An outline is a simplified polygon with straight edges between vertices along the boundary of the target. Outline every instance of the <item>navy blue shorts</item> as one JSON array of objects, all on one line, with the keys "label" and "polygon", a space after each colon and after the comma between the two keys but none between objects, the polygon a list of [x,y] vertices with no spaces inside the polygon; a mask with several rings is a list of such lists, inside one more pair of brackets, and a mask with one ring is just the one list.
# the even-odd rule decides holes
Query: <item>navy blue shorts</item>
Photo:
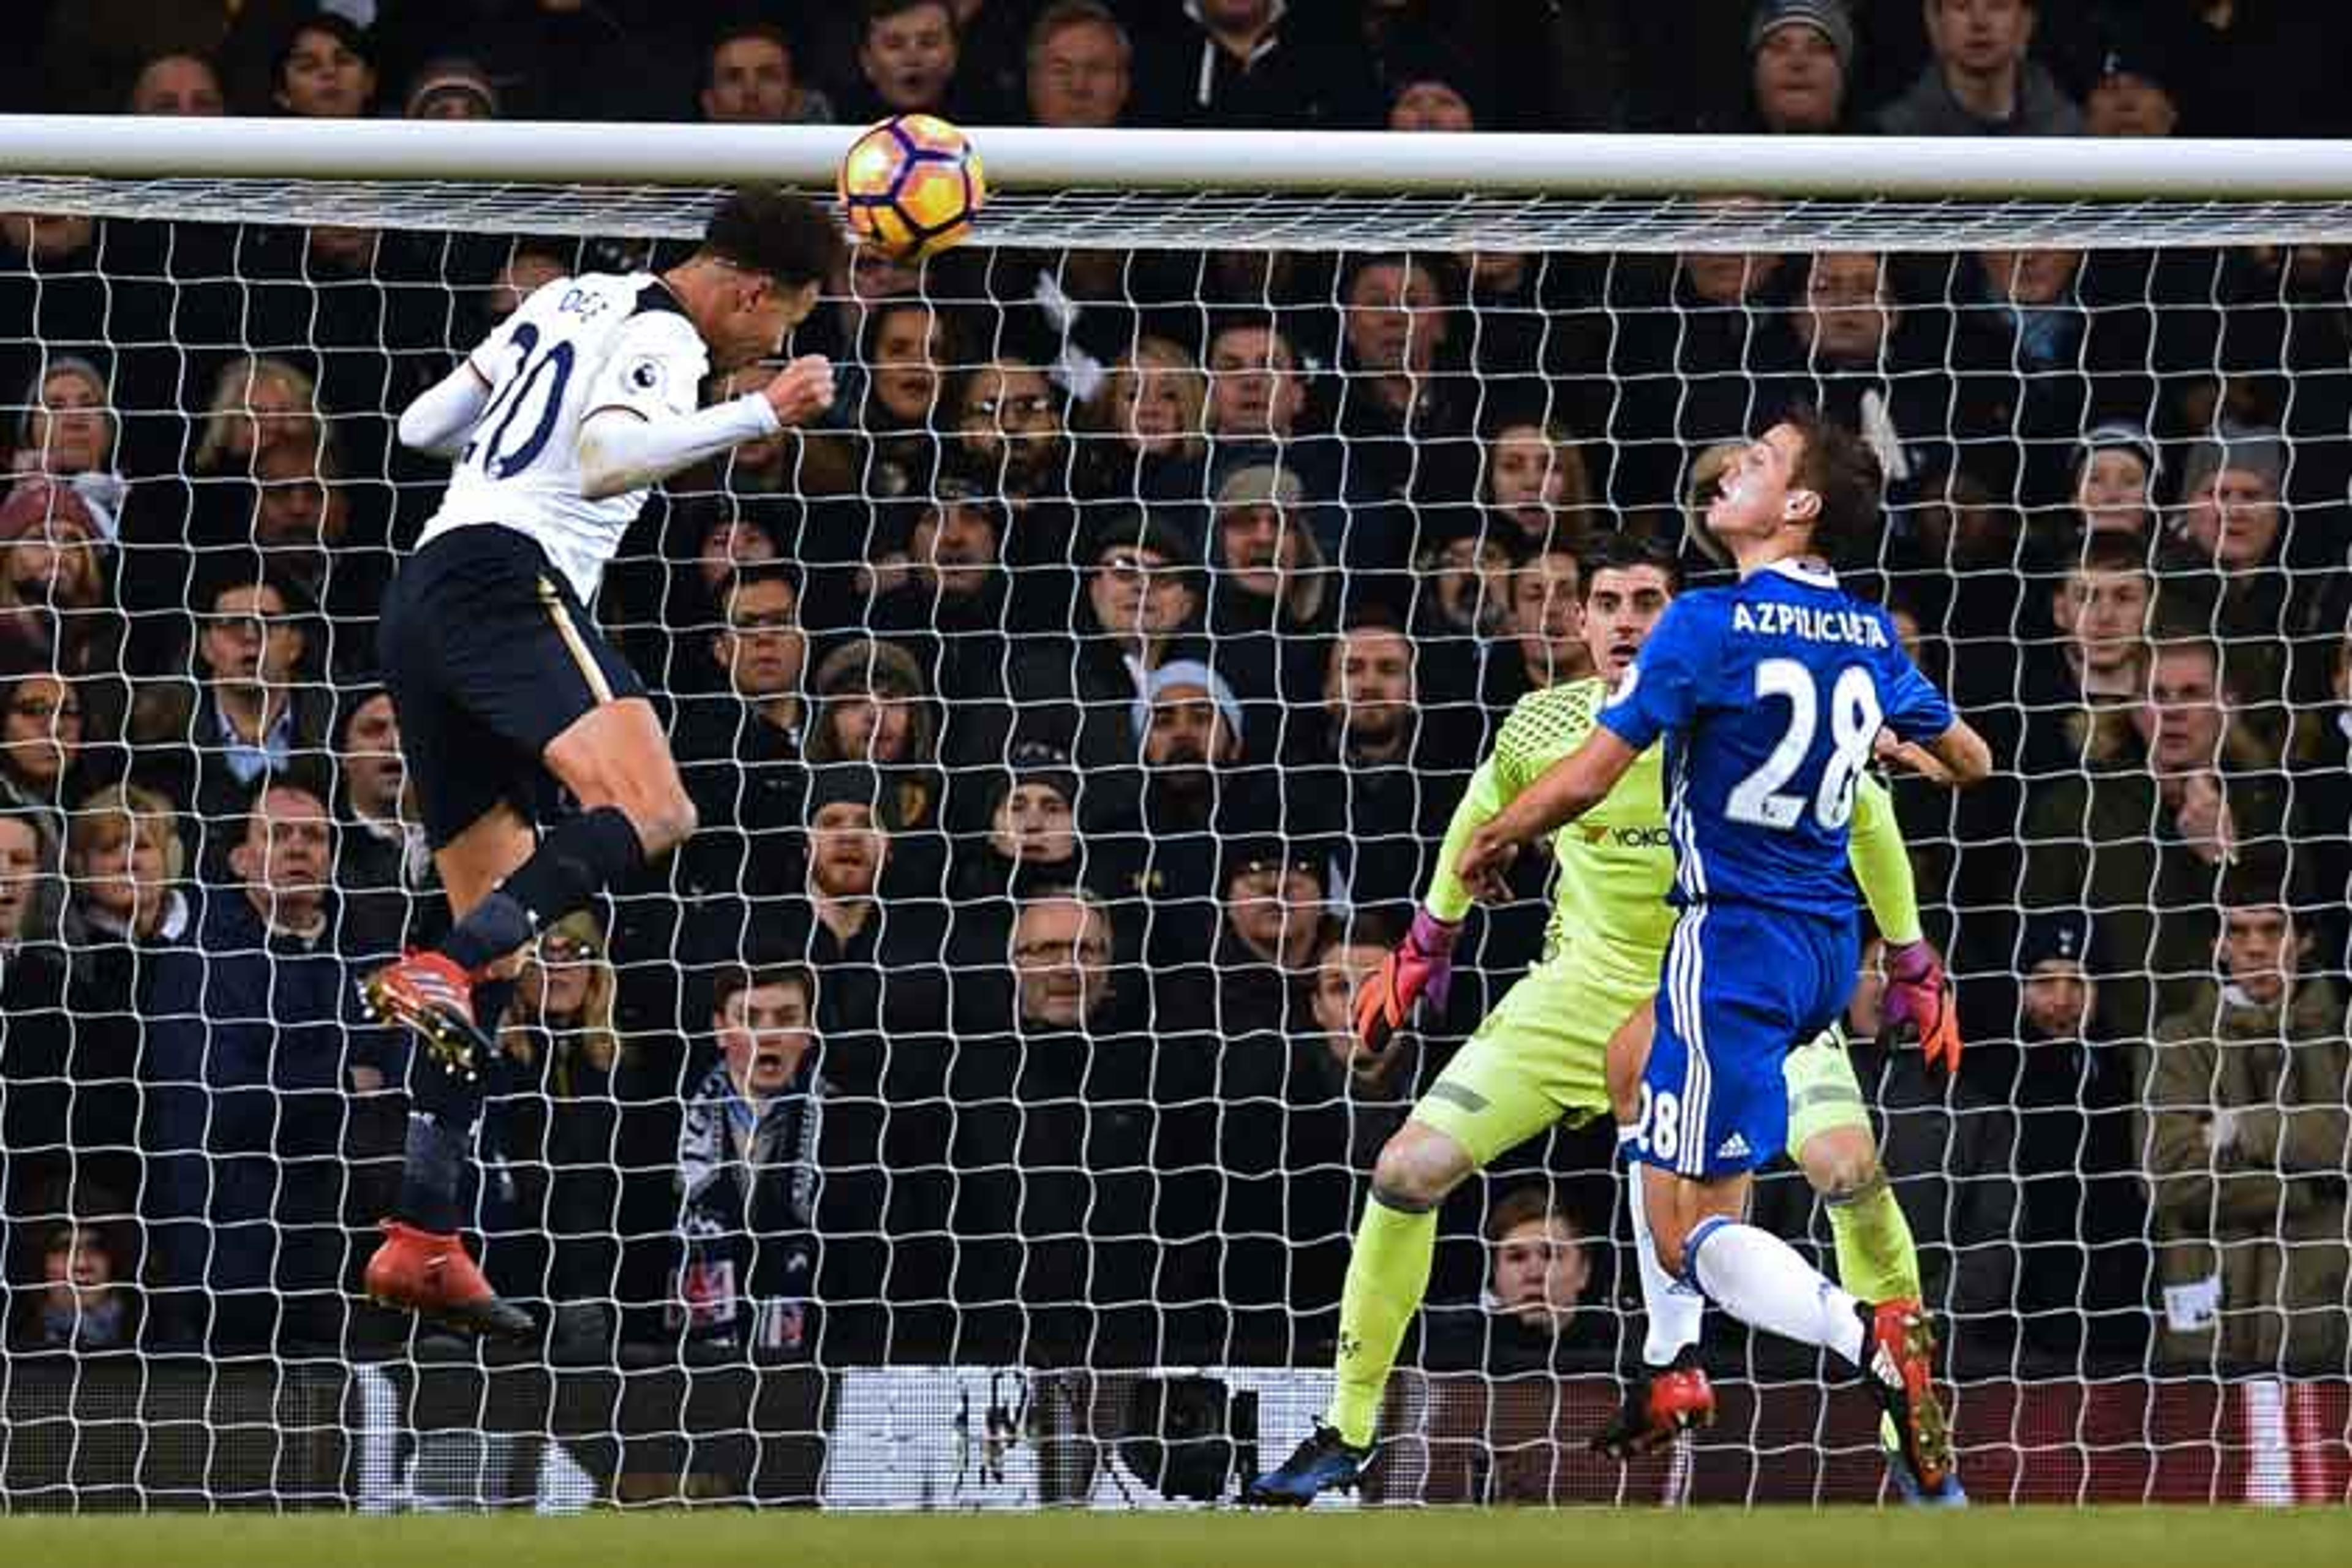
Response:
[{"label": "navy blue shorts", "polygon": [[541,760],[547,744],[580,718],[609,700],[646,694],[637,676],[608,642],[537,542],[515,529],[469,524],[432,541],[403,564],[384,599],[377,645],[383,676],[396,710],[403,755],[431,845],[441,848],[503,801],[532,817],[546,815],[558,792]]},{"label": "navy blue shorts", "polygon": [[1695,905],[1680,913],[1668,946],[1657,998],[1655,1035],[1643,1079],[1636,1132],[1624,1145],[1631,1157],[1693,1178],[1712,1177],[1750,1170],[1779,1154],[1786,1141],[1789,1113],[1783,1059],[1796,1045],[1810,1040],[1842,1015],[1856,982],[1858,957],[1856,923],[1736,902]]}]

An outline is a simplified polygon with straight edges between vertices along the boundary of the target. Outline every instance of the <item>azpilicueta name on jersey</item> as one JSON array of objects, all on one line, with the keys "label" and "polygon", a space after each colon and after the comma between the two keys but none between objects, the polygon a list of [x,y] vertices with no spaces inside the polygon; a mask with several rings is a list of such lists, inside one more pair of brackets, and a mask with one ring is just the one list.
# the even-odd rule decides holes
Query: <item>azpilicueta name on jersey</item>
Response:
[{"label": "azpilicueta name on jersey", "polygon": [[1738,602],[1733,606],[1731,631],[1760,636],[1792,637],[1811,642],[1843,643],[1874,648],[1885,648],[1890,645],[1882,623],[1874,616],[1856,609],[1827,608],[1791,602],[1769,601]]}]

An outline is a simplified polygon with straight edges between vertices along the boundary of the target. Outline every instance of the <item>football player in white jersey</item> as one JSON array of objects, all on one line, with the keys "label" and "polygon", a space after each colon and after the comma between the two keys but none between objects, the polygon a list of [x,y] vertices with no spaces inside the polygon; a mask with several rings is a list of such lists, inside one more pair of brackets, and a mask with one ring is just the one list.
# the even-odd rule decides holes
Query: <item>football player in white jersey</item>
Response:
[{"label": "football player in white jersey", "polygon": [[[840,255],[839,229],[816,205],[774,187],[746,187],[721,202],[696,254],[662,274],[591,274],[551,279],[398,421],[403,444],[455,460],[445,500],[383,605],[378,647],[425,828],[457,923],[436,948],[413,951],[362,983],[368,1010],[417,1035],[401,1201],[365,1273],[369,1296],[461,1330],[519,1337],[533,1332],[530,1316],[497,1296],[459,1240],[460,1204],[487,1066],[522,952],[543,930],[688,838],[697,819],[646,690],[588,614],[604,569],[656,479],[824,412],[834,399],[833,368],[821,355],[795,358],[757,391],[700,408],[702,382],[771,357],[813,309]],[[558,784],[578,809],[550,813]]]}]

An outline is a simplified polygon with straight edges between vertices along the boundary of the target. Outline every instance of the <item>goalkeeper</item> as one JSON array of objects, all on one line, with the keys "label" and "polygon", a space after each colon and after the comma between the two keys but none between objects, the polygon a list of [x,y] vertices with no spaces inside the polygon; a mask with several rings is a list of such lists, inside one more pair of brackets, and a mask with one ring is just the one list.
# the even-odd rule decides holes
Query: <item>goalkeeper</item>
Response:
[{"label": "goalkeeper", "polygon": [[[1625,1024],[1616,1074],[1646,1045],[1636,1018],[1653,1000],[1675,912],[1664,899],[1674,870],[1657,749],[1643,755],[1603,803],[1555,837],[1555,905],[1541,962],[1507,994],[1381,1150],[1342,1289],[1334,1394],[1324,1420],[1282,1467],[1252,1481],[1245,1501],[1304,1505],[1323,1490],[1354,1485],[1370,1457],[1379,1406],[1407,1325],[1427,1292],[1440,1205],[1465,1178],[1561,1119],[1578,1126],[1611,1110],[1611,1040]],[[1424,994],[1442,1007],[1450,981],[1451,951],[1473,895],[1451,872],[1469,835],[1587,735],[1613,680],[1626,670],[1679,584],[1675,559],[1656,546],[1618,533],[1588,552],[1581,575],[1584,640],[1601,677],[1531,692],[1515,706],[1453,817],[1434,879],[1409,934],[1357,995],[1359,1047],[1382,1050]],[[1830,1205],[1842,1282],[1868,1300],[1916,1300],[1921,1292],[1910,1229],[1877,1163],[1866,1109],[1842,1041],[1832,1033],[1789,1056],[1790,1147]],[[1888,946],[1887,1022],[1916,1028],[1931,1059],[1955,1066],[1959,1049],[1938,959],[1921,936],[1908,861],[1884,787],[1865,776],[1856,799],[1853,867]],[[1712,1418],[1713,1396],[1695,1359],[1705,1299],[1668,1279],[1656,1261],[1636,1181],[1629,1184],[1648,1326],[1644,1380],[1595,1446],[1623,1456]]]}]

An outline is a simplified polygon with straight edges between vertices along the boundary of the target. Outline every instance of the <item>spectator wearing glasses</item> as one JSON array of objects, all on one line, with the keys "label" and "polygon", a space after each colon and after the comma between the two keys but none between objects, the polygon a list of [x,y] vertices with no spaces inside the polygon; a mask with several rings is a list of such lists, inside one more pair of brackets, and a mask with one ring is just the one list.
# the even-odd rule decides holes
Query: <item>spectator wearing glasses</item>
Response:
[{"label": "spectator wearing glasses", "polygon": [[1181,1246],[1192,1234],[1156,1221],[1152,1178],[1151,1042],[1140,1030],[1139,988],[1115,968],[1117,942],[1108,910],[1089,892],[1044,889],[1022,905],[1010,936],[1011,995],[970,994],[946,1099],[957,1109],[950,1156],[959,1178],[950,1226],[960,1255],[956,1274],[965,1343],[1047,1365],[1146,1357],[1160,1314],[1153,1305],[1152,1262],[1161,1244]]},{"label": "spectator wearing glasses", "polygon": [[614,1017],[618,982],[596,915],[582,910],[548,928],[518,977],[516,999],[501,1034],[482,1119],[481,1203],[486,1266],[503,1296],[551,1307],[557,1338],[572,1350],[588,1350],[602,1339],[606,1319],[601,1299],[610,1295],[618,1263],[619,1111],[615,1090],[623,1070],[623,1047]]},{"label": "spectator wearing glasses", "polygon": [[195,864],[200,879],[219,877],[226,845],[241,837],[247,796],[261,779],[290,767],[317,768],[325,763],[332,692],[311,673],[311,607],[291,585],[249,569],[226,571],[197,593],[194,602],[200,618],[191,660],[197,681],[192,707],[182,699],[142,704],[138,744],[161,749],[169,767],[160,773],[191,814]]},{"label": "spectator wearing glasses", "polygon": [[[1076,644],[1024,649],[1014,666],[1013,687],[1023,734],[1064,747],[1078,768],[1092,773],[1134,768],[1142,737],[1132,721],[1134,704],[1152,673],[1172,660],[1202,657],[1202,548],[1198,536],[1160,509],[1112,511],[1092,522],[1075,553],[1082,583],[1069,619]],[[957,748],[960,762],[990,762],[1005,754],[997,736],[982,735],[975,748]]]},{"label": "spectator wearing glasses", "polygon": [[0,684],[0,805],[32,808],[48,815],[54,831],[61,832],[66,804],[91,785],[79,775],[89,722],[82,696],[74,684],[52,675],[30,674]]},{"label": "spectator wearing glasses", "polygon": [[719,595],[721,625],[709,640],[709,661],[719,679],[710,694],[679,697],[672,732],[682,775],[703,826],[680,855],[677,875],[696,895],[787,900],[797,895],[801,880],[799,837],[805,784],[803,757],[805,637],[799,624],[800,576],[792,564],[777,561],[738,570]]}]

